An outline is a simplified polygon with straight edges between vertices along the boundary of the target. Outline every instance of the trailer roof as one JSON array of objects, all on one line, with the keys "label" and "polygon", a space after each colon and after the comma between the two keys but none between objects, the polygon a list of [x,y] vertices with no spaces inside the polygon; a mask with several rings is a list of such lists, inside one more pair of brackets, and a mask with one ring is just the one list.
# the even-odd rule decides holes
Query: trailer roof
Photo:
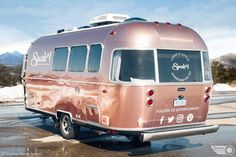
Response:
[{"label": "trailer roof", "polygon": [[[200,36],[196,32],[189,28],[180,24],[161,23],[157,22],[135,21],[128,21],[126,22],[118,23],[101,26],[87,28],[77,29],[70,30],[55,34],[44,36],[35,41],[34,43],[57,43],[56,46],[58,46],[63,43],[68,46],[76,44],[76,42],[81,44],[102,43],[109,41],[117,41],[132,42],[136,45],[140,45],[141,48],[144,43],[149,41],[150,44],[143,47],[147,47],[170,48],[197,49],[201,49],[208,50],[204,42]],[[157,46],[150,46],[155,45]]]}]

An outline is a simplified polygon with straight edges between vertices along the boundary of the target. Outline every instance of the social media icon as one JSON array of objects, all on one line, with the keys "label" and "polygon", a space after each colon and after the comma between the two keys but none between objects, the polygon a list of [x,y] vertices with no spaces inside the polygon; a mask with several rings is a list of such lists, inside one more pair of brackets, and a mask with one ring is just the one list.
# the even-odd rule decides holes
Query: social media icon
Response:
[{"label": "social media icon", "polygon": [[174,119],[174,116],[170,116],[172,117],[168,117],[168,123],[172,123]]},{"label": "social media icon", "polygon": [[164,120],[164,116],[163,115],[160,119],[160,125],[162,125]]},{"label": "social media icon", "polygon": [[187,119],[188,122],[191,122],[193,119],[193,114],[188,114]]},{"label": "social media icon", "polygon": [[177,114],[176,122],[178,123],[182,123],[184,119],[184,115],[183,114],[179,114],[178,116]]}]

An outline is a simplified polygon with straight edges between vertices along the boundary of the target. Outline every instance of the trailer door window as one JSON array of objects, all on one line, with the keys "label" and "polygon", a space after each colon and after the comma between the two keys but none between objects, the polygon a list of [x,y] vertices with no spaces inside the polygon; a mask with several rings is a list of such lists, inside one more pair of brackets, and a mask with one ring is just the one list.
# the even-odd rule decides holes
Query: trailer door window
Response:
[{"label": "trailer door window", "polygon": [[203,59],[204,73],[204,79],[205,81],[209,81],[213,79],[212,78],[210,66],[208,54],[207,52],[203,52],[202,55],[203,53]]},{"label": "trailer door window", "polygon": [[154,58],[154,54],[153,50],[118,50],[114,52],[113,57],[111,73],[111,80],[115,81],[136,82],[144,81],[147,82],[152,82],[152,84],[155,80],[155,73]]},{"label": "trailer door window", "polygon": [[91,72],[98,72],[100,68],[101,57],[102,51],[102,45],[100,44],[93,44],[95,45],[91,45],[90,50],[89,56],[88,67],[88,71]]},{"label": "trailer door window", "polygon": [[83,72],[85,68],[87,53],[87,46],[75,46],[71,48],[69,63],[69,65],[68,70],[72,72]]},{"label": "trailer door window", "polygon": [[65,71],[67,63],[68,49],[67,47],[63,47],[61,48],[55,48],[54,53],[53,59],[53,63],[52,70],[55,71]]},{"label": "trailer door window", "polygon": [[200,52],[196,51],[192,51],[174,50],[157,50],[158,63],[159,79],[160,82],[202,82],[201,57]]}]

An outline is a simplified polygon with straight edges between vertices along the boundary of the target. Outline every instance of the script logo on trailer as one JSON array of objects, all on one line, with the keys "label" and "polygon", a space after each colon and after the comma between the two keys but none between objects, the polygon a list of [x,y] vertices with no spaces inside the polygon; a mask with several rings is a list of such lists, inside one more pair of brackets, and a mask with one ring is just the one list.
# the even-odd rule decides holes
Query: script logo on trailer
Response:
[{"label": "script logo on trailer", "polygon": [[180,81],[184,81],[188,80],[191,75],[192,72],[190,70],[190,60],[188,56],[185,54],[180,52],[175,54],[171,57],[170,61],[172,62],[172,70],[171,74],[175,80]]},{"label": "script logo on trailer", "polygon": [[47,52],[45,51],[43,55],[42,53],[41,57],[38,52],[34,52],[32,56],[32,58],[30,62],[31,66],[35,67],[39,65],[50,65],[51,59],[51,57],[52,51]]}]

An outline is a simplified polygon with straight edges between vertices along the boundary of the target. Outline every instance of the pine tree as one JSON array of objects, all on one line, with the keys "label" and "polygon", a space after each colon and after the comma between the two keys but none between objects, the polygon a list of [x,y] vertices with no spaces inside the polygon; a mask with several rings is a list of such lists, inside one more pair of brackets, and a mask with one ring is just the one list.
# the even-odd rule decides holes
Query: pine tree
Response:
[{"label": "pine tree", "polygon": [[226,74],[227,76],[226,72],[227,73],[226,69],[225,69],[223,64],[221,63],[220,62],[217,66],[217,75],[216,75],[218,80],[219,80],[220,83],[226,83],[227,81]]},{"label": "pine tree", "polygon": [[219,63],[218,61],[213,61],[211,65],[212,74],[213,80],[215,84],[220,82],[219,81],[219,80],[217,76],[218,72],[217,71],[217,67]]}]

